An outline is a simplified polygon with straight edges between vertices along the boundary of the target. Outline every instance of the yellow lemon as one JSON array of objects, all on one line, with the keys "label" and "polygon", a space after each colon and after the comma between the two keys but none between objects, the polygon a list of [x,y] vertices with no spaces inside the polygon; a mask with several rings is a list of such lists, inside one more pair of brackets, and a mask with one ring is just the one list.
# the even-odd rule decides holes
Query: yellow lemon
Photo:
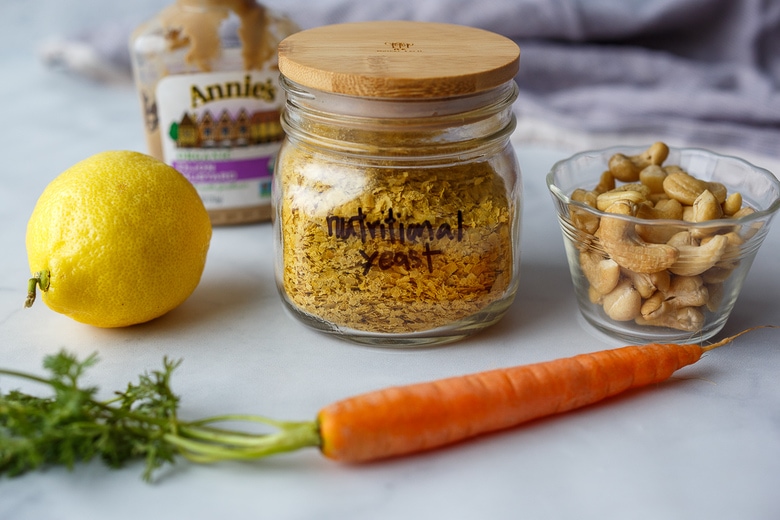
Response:
[{"label": "yellow lemon", "polygon": [[94,155],[69,168],[50,183],[39,198],[28,223],[26,241],[29,264],[33,276],[28,287],[28,307],[34,302],[36,286],[40,286],[44,302],[52,309],[78,321],[101,327],[119,327],[145,322],[165,314],[185,301],[198,285],[204,268],[212,231],[209,217],[198,194],[190,182],[173,168],[147,155],[130,151],[109,151]]}]

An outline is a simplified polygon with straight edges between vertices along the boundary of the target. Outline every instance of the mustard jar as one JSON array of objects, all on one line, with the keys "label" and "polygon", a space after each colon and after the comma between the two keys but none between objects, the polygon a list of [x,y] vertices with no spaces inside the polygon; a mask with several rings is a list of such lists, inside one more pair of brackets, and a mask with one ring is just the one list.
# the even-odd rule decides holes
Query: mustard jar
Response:
[{"label": "mustard jar", "polygon": [[499,321],[513,301],[518,287],[520,248],[521,173],[510,140],[516,122],[511,107],[518,94],[514,78],[519,66],[519,49],[513,41],[485,30],[449,24],[398,21],[339,24],[301,31],[280,42],[278,59],[286,102],[281,116],[286,137],[281,146],[272,192],[277,286],[287,309],[307,326],[361,344],[402,347],[440,344],[460,339]]}]

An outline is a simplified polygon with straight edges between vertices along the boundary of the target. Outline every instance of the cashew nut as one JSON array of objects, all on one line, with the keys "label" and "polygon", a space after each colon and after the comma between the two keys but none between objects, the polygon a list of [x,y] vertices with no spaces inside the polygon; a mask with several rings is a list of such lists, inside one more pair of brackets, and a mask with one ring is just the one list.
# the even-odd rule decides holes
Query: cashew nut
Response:
[{"label": "cashew nut", "polygon": [[[621,218],[603,217],[596,235],[611,258],[621,266],[632,271],[642,273],[652,273],[668,269],[677,261],[678,253],[676,248],[665,244],[655,244],[644,242],[636,233],[632,223]],[[606,213],[628,216],[634,214],[633,204],[625,201],[619,201],[607,208]]]},{"label": "cashew nut", "polygon": [[735,192],[727,196],[722,206],[723,212],[726,216],[732,216],[736,214],[742,207],[742,197],[739,192]]},{"label": "cashew nut", "polygon": [[602,173],[599,182],[596,186],[593,191],[598,194],[606,192],[616,188],[615,178],[609,170],[607,170]]},{"label": "cashew nut", "polygon": [[[712,193],[707,189],[702,192],[695,200],[692,206],[691,222],[705,222],[720,219],[723,215],[723,211],[721,205]],[[700,238],[712,235],[723,229],[719,227],[707,227],[705,228],[694,228],[691,233]]]},{"label": "cashew nut", "polygon": [[610,171],[615,178],[624,182],[635,182],[639,180],[640,172],[649,165],[661,165],[667,158],[669,151],[668,146],[664,143],[660,142],[656,142],[643,152],[634,156],[627,156],[623,154],[614,154],[610,159],[608,165]]},{"label": "cashew nut", "polygon": [[637,185],[629,184],[598,195],[596,200],[597,208],[602,211],[606,211],[612,204],[620,200],[625,200],[637,204],[647,201],[646,195],[641,188],[648,189],[642,185]]},{"label": "cashew nut", "polygon": [[702,192],[694,201],[692,205],[693,209],[693,222],[703,222],[711,220],[720,219],[723,215],[723,209],[713,193],[707,189]]},{"label": "cashew nut", "polygon": [[[737,232],[732,231],[718,236],[722,236],[726,238],[727,243],[724,251],[720,259],[715,265],[715,267],[732,271],[739,265],[742,253],[741,248],[745,241]],[[712,237],[706,237],[701,240],[701,244],[706,244],[714,238]]]},{"label": "cashew nut", "polygon": [[684,276],[694,276],[703,273],[712,267],[720,260],[724,253],[728,244],[728,239],[722,235],[715,235],[709,241],[696,245],[679,244],[674,246],[678,254],[677,259],[669,269],[673,274]]},{"label": "cashew nut", "polygon": [[655,319],[670,311],[665,305],[665,296],[662,292],[657,292],[645,300],[640,307],[640,314],[643,318],[651,320]]},{"label": "cashew nut", "polygon": [[639,175],[639,181],[650,189],[651,193],[659,194],[664,193],[663,186],[663,180],[667,177],[667,172],[660,165],[652,164],[642,169]]},{"label": "cashew nut", "polygon": [[610,258],[606,258],[597,253],[583,250],[580,254],[580,263],[583,273],[593,289],[600,295],[605,295],[609,293],[617,286],[620,276],[620,268],[616,262]]},{"label": "cashew nut", "polygon": [[621,272],[626,278],[630,280],[633,285],[643,298],[648,298],[658,291],[665,292],[669,290],[671,278],[669,272],[666,270],[653,273],[636,273],[625,269]]},{"label": "cashew nut", "polygon": [[639,293],[628,280],[623,280],[608,294],[603,297],[602,301],[604,312],[612,319],[616,321],[630,321],[640,316],[640,311],[642,299]]},{"label": "cashew nut", "polygon": [[[572,224],[578,229],[591,235],[595,233],[599,225],[599,218],[594,214],[570,204],[569,208]],[[597,193],[579,188],[572,192],[571,197],[573,201],[579,202],[595,208]]]},{"label": "cashew nut", "polygon": [[688,206],[692,205],[698,196],[708,188],[706,183],[684,172],[679,172],[667,175],[663,182],[663,187],[665,192],[669,197],[677,200],[683,204]]},{"label": "cashew nut", "polygon": [[681,247],[690,246],[697,246],[701,243],[698,239],[694,238],[690,231],[680,231],[672,236],[667,242],[667,244],[677,248]]},{"label": "cashew nut", "polygon": [[644,301],[640,310],[642,317],[649,319],[655,319],[684,307],[700,307],[707,304],[709,297],[709,292],[700,276],[680,276],[672,278],[669,288],[665,291],[658,291]]},{"label": "cashew nut", "polygon": [[638,325],[666,327],[689,332],[694,332],[702,329],[705,319],[703,312],[696,308],[690,307],[684,307],[670,313],[665,314],[655,319],[647,319],[640,316],[634,319]]}]

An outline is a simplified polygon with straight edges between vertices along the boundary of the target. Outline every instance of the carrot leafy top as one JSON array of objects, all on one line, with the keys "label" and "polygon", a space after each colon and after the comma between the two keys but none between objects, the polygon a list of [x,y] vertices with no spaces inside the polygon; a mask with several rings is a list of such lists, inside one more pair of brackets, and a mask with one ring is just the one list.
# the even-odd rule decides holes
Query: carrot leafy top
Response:
[{"label": "carrot leafy top", "polygon": [[[50,397],[38,397],[15,390],[0,394],[0,474],[16,476],[46,465],[63,465],[69,468],[98,456],[110,467],[119,468],[131,460],[145,459],[144,480],[151,481],[155,470],[174,461],[178,454],[196,462],[207,463],[222,460],[251,459],[310,446],[319,446],[320,440],[316,422],[282,422],[254,415],[225,415],[193,421],[181,421],[177,415],[179,398],[172,390],[170,384],[172,373],[181,362],[164,359],[162,369],[142,374],[136,384],[130,383],[124,391],[118,391],[113,399],[103,401],[96,399],[97,387],[82,386],[84,373],[98,361],[97,355],[93,354],[82,360],[64,351],[45,357],[43,365],[50,375],[44,377],[0,368],[0,376],[10,376],[47,385],[54,391]],[[269,434],[254,433],[215,426],[225,422],[260,423],[275,427],[279,431]]]}]

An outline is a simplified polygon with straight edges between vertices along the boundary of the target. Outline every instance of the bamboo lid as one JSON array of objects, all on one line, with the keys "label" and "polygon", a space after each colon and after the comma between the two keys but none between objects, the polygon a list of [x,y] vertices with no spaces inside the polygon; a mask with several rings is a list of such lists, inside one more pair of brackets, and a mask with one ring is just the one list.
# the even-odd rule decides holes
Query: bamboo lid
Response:
[{"label": "bamboo lid", "polygon": [[512,79],[518,71],[520,50],[512,40],[485,30],[450,24],[403,21],[374,21],[324,26],[296,33],[283,40],[279,46],[279,69],[285,77],[305,87],[327,92],[357,96],[383,98],[441,98],[466,95],[494,88]]}]

